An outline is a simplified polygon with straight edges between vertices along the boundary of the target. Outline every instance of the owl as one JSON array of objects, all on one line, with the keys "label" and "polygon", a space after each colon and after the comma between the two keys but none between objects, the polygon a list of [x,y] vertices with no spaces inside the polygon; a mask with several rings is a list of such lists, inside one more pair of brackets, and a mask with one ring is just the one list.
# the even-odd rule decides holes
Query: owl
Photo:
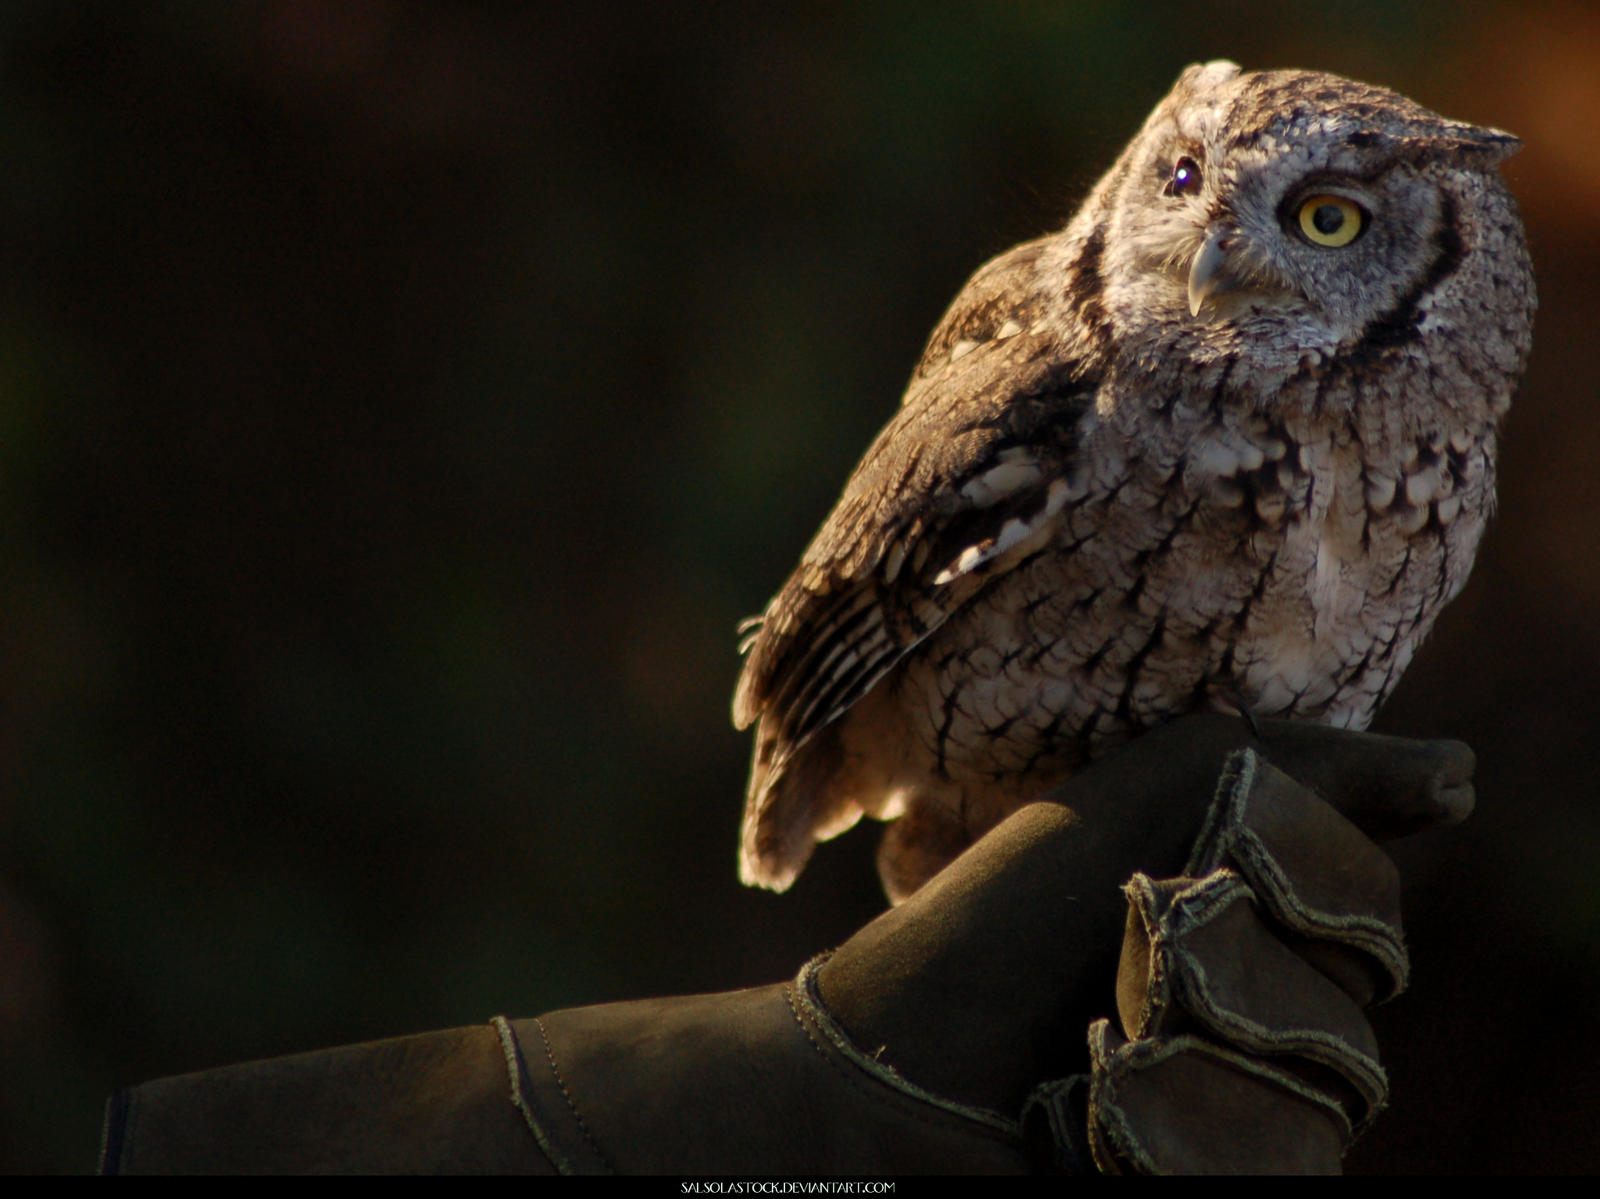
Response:
[{"label": "owl", "polygon": [[890,899],[903,899],[992,825],[1118,743],[1189,711],[1212,709],[1365,728],[1445,605],[1462,589],[1494,502],[1496,436],[1529,352],[1536,293],[1518,212],[1496,169],[1521,143],[1508,133],[1447,120],[1390,90],[1304,70],[1248,72],[1222,60],[1187,68],[1065,229],[1002,254],[975,273],[934,330],[897,412],[871,446],[789,581],[748,628],[733,720],[756,731],[739,860],[744,882],[785,890],[815,848],[867,815],[889,823],[877,859]]}]

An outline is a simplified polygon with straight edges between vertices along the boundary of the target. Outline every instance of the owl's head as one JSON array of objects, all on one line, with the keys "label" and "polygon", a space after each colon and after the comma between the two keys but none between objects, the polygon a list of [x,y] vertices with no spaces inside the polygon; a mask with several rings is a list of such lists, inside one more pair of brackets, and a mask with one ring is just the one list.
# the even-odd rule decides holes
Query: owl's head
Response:
[{"label": "owl's head", "polygon": [[1477,326],[1488,309],[1502,309],[1505,323],[1529,325],[1533,302],[1520,221],[1495,168],[1521,144],[1508,133],[1447,120],[1394,92],[1330,75],[1299,71],[1242,72],[1234,63],[1219,61],[1187,68],[1087,205],[1102,225],[1107,312],[1124,344],[1175,344],[1194,356],[1246,353],[1263,365],[1291,361],[1312,350],[1331,355],[1375,338],[1395,338],[1428,322]]}]

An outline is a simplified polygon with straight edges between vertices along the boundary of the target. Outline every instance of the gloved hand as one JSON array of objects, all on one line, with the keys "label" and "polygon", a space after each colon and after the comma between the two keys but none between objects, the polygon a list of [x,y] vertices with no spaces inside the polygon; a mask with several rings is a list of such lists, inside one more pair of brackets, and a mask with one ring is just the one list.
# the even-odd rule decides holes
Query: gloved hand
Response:
[{"label": "gloved hand", "polygon": [[[107,1168],[227,1171],[501,1169],[677,1174],[1003,1172],[1048,1166],[1088,1168],[1085,1132],[1104,1166],[1293,1168],[1239,1142],[1255,1133],[1227,1112],[1271,1110],[1287,1077],[1303,1084],[1318,1120],[1333,1120],[1311,1164],[1334,1166],[1348,1132],[1331,1108],[1359,1124],[1382,1100],[1360,1004],[1404,980],[1392,911],[1392,867],[1371,903],[1369,876],[1295,831],[1306,813],[1343,815],[1372,837],[1391,836],[1462,818],[1471,809],[1471,752],[1459,744],[1406,741],[1285,722],[1263,722],[1259,741],[1242,719],[1206,715],[1184,719],[1139,739],[999,825],[905,903],[885,913],[791,983],[726,994],[639,1001],[244,1066],[145,1085],[114,1100]],[[1227,1066],[1248,1063],[1240,1089],[1208,1092],[1222,1117],[1197,1128],[1169,1116],[1182,1088],[1138,1056],[1148,1046],[1186,1048],[1195,1006],[1171,970],[1137,970],[1140,943],[1147,963],[1171,962],[1174,943],[1215,977],[1298,979],[1258,1045],[1225,1021],[1194,1034]],[[1287,896],[1262,924],[1249,898],[1271,890],[1252,873],[1203,885],[1201,911],[1242,912],[1269,934],[1299,905],[1336,916],[1379,913],[1367,942],[1321,949],[1318,931],[1294,933],[1276,961],[1235,956],[1265,943],[1251,933],[1236,944],[1188,940],[1189,902],[1178,888],[1147,881],[1212,876],[1250,856],[1249,829],[1276,852]],[[1297,1007],[1310,960],[1355,998],[1355,1021]],[[1256,780],[1285,776],[1295,804],[1280,810],[1276,791],[1218,785],[1230,753],[1249,747],[1262,759]],[[1117,1007],[1119,956],[1126,1041],[1100,1025],[1091,1065],[1084,1030]],[[509,1067],[511,1105],[492,1109],[490,1072]],[[1212,1005],[1250,1020],[1278,1009],[1237,1003],[1229,992]],[[1283,1029],[1328,1035],[1315,1050],[1270,1039]],[[1133,923],[1121,887],[1137,874]],[[1090,1087],[1051,1082],[1093,1073]],[[1352,829],[1362,855],[1382,855]],[[420,1084],[408,1062],[427,1066]]]},{"label": "gloved hand", "polygon": [[[1335,1172],[1351,1139],[1375,1117],[1387,1097],[1387,1082],[1362,1008],[1403,990],[1409,966],[1399,925],[1399,879],[1392,863],[1375,844],[1325,802],[1249,750],[1229,758],[1211,813],[1181,877],[1159,881],[1139,872],[1125,888],[1130,906],[1118,978],[1119,1035],[1105,1019],[1090,1026],[1093,1079],[1086,1122],[1094,1159],[1102,1170],[1177,1173]],[[1052,1087],[1039,1098],[1055,1101]]]},{"label": "gloved hand", "polygon": [[[821,995],[855,1043],[879,1048],[876,1059],[941,1095],[1001,1112],[1016,1112],[1034,1086],[1029,1122],[1053,1131],[1059,1165],[1086,1167],[1085,1125],[1101,1169],[1290,1171],[1335,1169],[1350,1138],[1381,1108],[1387,1088],[1361,1008],[1400,991],[1408,969],[1399,927],[1398,874],[1371,838],[1386,839],[1462,819],[1472,810],[1472,752],[1457,742],[1419,742],[1281,721],[1262,721],[1258,740],[1242,721],[1202,715],[1171,724],[1131,744],[1002,824],[903,905],[885,914],[841,948],[820,972]],[[1114,977],[1127,1046],[1099,1017],[1113,1008],[1106,981]],[[1083,1070],[1081,1036],[1091,1026],[1093,1088],[1068,1085]],[[1126,922],[1114,879],[1130,877]],[[1108,930],[1126,925],[1120,947]]]}]

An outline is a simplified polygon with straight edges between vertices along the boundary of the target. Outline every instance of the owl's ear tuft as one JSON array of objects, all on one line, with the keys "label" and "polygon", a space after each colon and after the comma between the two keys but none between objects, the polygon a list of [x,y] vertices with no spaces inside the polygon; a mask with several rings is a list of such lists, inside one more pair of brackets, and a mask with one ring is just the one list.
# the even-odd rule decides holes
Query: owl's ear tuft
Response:
[{"label": "owl's ear tuft", "polygon": [[1238,64],[1226,59],[1217,59],[1209,62],[1191,64],[1183,70],[1173,90],[1183,89],[1194,91],[1215,87],[1231,80],[1240,74],[1241,69]]},{"label": "owl's ear tuft", "polygon": [[1448,145],[1449,151],[1482,160],[1485,167],[1496,166],[1521,150],[1523,143],[1520,138],[1505,131],[1493,128],[1461,124],[1451,126],[1439,137],[1439,141]]},{"label": "owl's ear tuft", "polygon": [[1399,133],[1381,133],[1370,130],[1360,130],[1346,138],[1351,145],[1363,149],[1374,147],[1387,152],[1394,160],[1418,163],[1445,161],[1487,171],[1492,170],[1521,149],[1523,141],[1514,135],[1498,129],[1444,121],[1415,122]]}]

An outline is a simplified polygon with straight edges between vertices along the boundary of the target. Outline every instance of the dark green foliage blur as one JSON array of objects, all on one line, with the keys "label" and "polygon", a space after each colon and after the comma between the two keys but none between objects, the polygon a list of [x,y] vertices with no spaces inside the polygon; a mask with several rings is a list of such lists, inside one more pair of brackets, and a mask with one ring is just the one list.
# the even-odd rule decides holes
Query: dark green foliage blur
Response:
[{"label": "dark green foliage blur", "polygon": [[1507,171],[1527,216],[1543,298],[1533,367],[1507,428],[1501,514],[1472,583],[1423,650],[1380,728],[1467,739],[1479,752],[1479,812],[1463,827],[1400,846],[1416,961],[1414,990],[1376,1019],[1394,1079],[1394,1106],[1350,1160],[1366,1171],[1599,1170],[1600,818],[1593,744],[1600,729],[1600,337],[1600,21],[1587,9],[1480,3],[1188,6],[1139,3],[422,5],[370,0],[206,4],[16,0],[0,7],[0,1171],[91,1169],[104,1095],[116,1085],[240,1060],[611,999],[773,982],[879,909],[868,829],[825,847],[791,895],[742,892],[733,869],[747,742],[729,726],[736,625],[779,585],[897,396],[925,335],[969,272],[1009,244],[1059,225],[1186,62],[1213,57],[1333,70],[1397,88],[1450,115],[1511,128],[1529,142]]}]

